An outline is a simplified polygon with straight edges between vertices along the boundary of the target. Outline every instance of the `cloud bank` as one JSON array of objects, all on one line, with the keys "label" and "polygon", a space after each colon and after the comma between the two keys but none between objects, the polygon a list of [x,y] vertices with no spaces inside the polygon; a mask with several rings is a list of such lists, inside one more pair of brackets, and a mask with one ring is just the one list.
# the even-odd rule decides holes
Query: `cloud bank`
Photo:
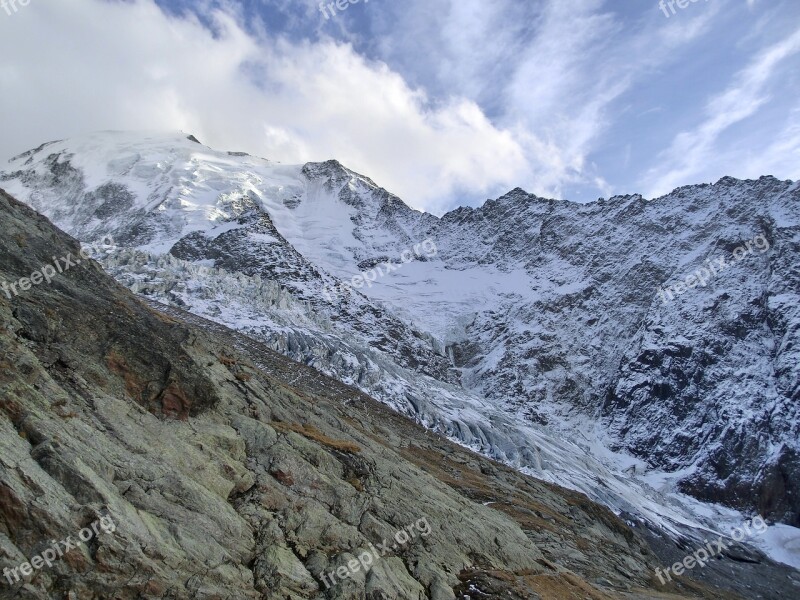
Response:
[{"label": "cloud bank", "polygon": [[196,19],[166,16],[153,2],[109,3],[92,0],[73,0],[69,3],[33,4],[13,17],[13,28],[1,21],[4,52],[0,61],[0,79],[4,92],[1,102],[6,123],[1,152],[7,157],[50,139],[103,129],[182,130],[196,134],[205,144],[223,149],[238,149],[290,164],[334,158],[366,174],[417,207],[438,209],[437,202],[463,189],[487,192],[525,178],[526,162],[522,148],[510,132],[492,124],[474,102],[458,96],[433,105],[422,90],[412,88],[385,64],[360,57],[349,44],[328,40],[317,43],[294,43],[282,38],[255,38],[229,14],[216,9],[209,15],[214,27],[213,33]]},{"label": "cloud bank", "polygon": [[[66,3],[33,1],[13,15],[0,14],[0,106],[4,123],[0,158],[11,156],[46,141],[98,130],[182,130],[219,149],[240,150],[286,163],[336,159],[375,180],[414,207],[439,213],[460,204],[475,204],[520,185],[537,194],[587,200],[617,192],[667,193],[671,187],[730,175],[800,177],[799,80],[785,76],[798,66],[797,35],[786,12],[800,13],[794,0],[770,5],[739,0],[700,3],[666,20],[656,5],[627,10],[602,0],[541,0],[527,4],[509,0],[419,0],[361,3],[326,21],[311,0],[205,1],[161,0],[72,0]],[[725,56],[714,54],[712,44],[725,48]]]}]

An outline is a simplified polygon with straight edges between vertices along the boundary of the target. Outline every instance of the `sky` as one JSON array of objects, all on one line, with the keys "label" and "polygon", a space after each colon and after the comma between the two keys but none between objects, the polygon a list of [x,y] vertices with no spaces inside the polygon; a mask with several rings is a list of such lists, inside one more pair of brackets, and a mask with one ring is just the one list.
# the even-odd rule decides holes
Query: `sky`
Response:
[{"label": "sky", "polygon": [[640,193],[651,199],[683,185],[715,181],[724,176],[800,179],[800,2],[796,0],[688,0],[660,5],[658,0],[367,0],[354,3],[311,0],[30,0],[0,1],[0,161],[45,142],[100,130],[182,130],[215,149],[241,151],[290,164],[336,159],[401,197],[409,206],[439,214],[458,206],[477,206],[518,186],[541,196],[586,202],[617,194]]}]

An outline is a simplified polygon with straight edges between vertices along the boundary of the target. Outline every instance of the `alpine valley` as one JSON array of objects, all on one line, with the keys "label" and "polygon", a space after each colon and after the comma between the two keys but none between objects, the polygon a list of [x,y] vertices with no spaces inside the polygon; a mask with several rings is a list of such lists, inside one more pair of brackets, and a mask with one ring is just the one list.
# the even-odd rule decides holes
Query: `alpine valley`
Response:
[{"label": "alpine valley", "polygon": [[[418,212],[368,178],[334,161],[290,166],[238,152],[215,151],[186,134],[104,132],[46,144],[13,158],[0,174],[0,188],[44,215],[67,234],[96,249],[95,259],[120,283],[162,310],[176,311],[206,327],[225,327],[359,390],[455,442],[535,478],[580,492],[652,535],[687,541],[726,531],[758,513],[772,524],[766,534],[749,541],[775,560],[800,568],[800,247],[800,184],[767,176],[755,181],[724,178],[715,183],[682,187],[663,197],[619,196],[586,204],[541,198],[517,189],[478,208],[459,208],[441,216]],[[697,272],[709,273],[699,285],[680,284]]]}]

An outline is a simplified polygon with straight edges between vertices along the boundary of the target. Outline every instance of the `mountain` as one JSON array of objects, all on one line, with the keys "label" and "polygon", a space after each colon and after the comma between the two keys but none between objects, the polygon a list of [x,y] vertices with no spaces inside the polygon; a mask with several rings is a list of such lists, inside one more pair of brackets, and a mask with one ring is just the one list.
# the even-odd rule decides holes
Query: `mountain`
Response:
[{"label": "mountain", "polygon": [[800,582],[796,572],[735,543],[699,575],[711,584],[677,576],[660,586],[655,571],[667,560],[681,560],[681,550],[629,526],[605,508],[572,491],[533,479],[433,434],[356,390],[279,354],[247,336],[173,308],[150,306],[106,275],[79,244],[29,208],[0,191],[0,278],[7,283],[29,281],[1,296],[0,455],[0,598],[160,599],[283,598],[395,599],[542,598],[644,599],[788,597]]},{"label": "mountain", "polygon": [[[138,293],[223,324],[362,391],[464,445],[539,478],[573,488],[612,508],[682,536],[686,525],[719,530],[747,514],[759,513],[778,523],[800,526],[798,439],[798,332],[800,185],[767,177],[752,182],[725,178],[712,185],[687,186],[659,199],[622,196],[585,204],[539,198],[518,189],[479,208],[460,208],[440,217],[415,211],[368,179],[334,161],[290,166],[234,152],[217,152],[184,135],[105,133],[43,145],[11,160],[0,185],[85,243],[111,236],[116,244],[96,257],[120,282]],[[798,552],[796,528],[784,528],[776,538],[783,556]]]}]

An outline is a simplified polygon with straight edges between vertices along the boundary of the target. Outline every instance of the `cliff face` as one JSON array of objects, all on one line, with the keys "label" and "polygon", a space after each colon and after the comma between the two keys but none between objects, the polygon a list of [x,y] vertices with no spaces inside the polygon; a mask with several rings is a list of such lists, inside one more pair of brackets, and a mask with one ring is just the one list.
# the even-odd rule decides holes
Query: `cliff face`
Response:
[{"label": "cliff face", "polygon": [[800,525],[800,463],[798,459],[800,432],[800,345],[800,185],[765,177],[757,181],[721,180],[713,185],[687,186],[652,202],[633,195],[585,205],[540,199],[517,190],[478,209],[448,213],[430,233],[433,238],[449,240],[442,253],[444,262],[455,266],[481,262],[529,277],[531,292],[520,291],[505,298],[502,310],[480,312],[466,329],[466,342],[455,343],[454,354],[467,382],[489,399],[556,429],[575,410],[597,423],[611,446],[639,457],[651,470],[674,474],[678,489],[704,500],[756,511],[789,524]]}]

